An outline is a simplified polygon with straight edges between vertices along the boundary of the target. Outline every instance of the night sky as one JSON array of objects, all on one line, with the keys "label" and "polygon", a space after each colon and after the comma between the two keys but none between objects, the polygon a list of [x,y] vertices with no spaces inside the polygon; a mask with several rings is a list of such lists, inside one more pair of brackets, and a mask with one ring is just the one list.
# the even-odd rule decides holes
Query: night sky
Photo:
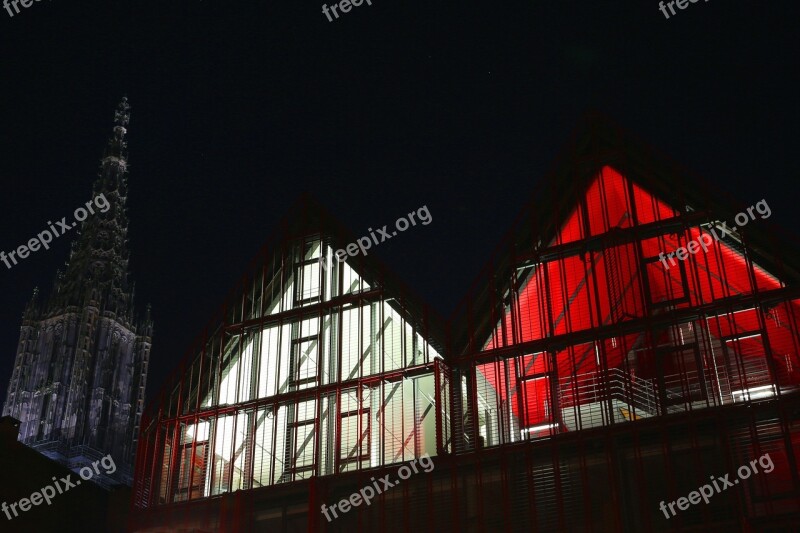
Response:
[{"label": "night sky", "polygon": [[[11,251],[88,200],[119,99],[126,94],[132,106],[128,137],[131,269],[139,309],[151,302],[156,327],[147,392],[151,398],[217,309],[249,263],[303,191],[310,192],[358,236],[427,204],[434,222],[413,228],[371,250],[445,317],[450,314],[588,111],[599,111],[658,150],[748,206],[766,198],[774,214],[766,222],[800,233],[796,203],[800,165],[798,94],[798,1],[734,0],[697,2],[666,20],[655,0],[515,2],[511,3],[371,0],[329,23],[317,1],[210,1],[142,2],[38,1],[12,18],[0,9],[0,179],[0,250]],[[67,234],[10,269],[0,263],[0,402],[4,400],[14,358],[22,310],[37,285],[48,294],[57,269],[65,263],[72,235]]]}]

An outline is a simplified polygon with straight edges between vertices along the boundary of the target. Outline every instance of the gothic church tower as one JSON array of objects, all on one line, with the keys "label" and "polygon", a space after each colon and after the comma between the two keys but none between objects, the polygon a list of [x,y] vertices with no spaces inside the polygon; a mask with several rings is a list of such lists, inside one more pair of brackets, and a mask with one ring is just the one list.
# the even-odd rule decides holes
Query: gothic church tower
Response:
[{"label": "gothic church tower", "polygon": [[104,212],[96,211],[81,223],[78,237],[73,243],[65,272],[58,271],[50,299],[41,299],[37,288],[24,312],[14,367],[2,413],[20,420],[19,440],[76,471],[110,453],[118,469],[111,476],[95,476],[92,480],[106,486],[116,483],[131,484],[133,462],[139,430],[153,330],[149,307],[143,319],[138,318],[134,308],[134,286],[128,279],[127,157],[125,136],[130,117],[127,98],[123,98],[115,113],[115,125],[101,164],[99,176],[93,187],[92,200],[103,194],[111,206]]}]

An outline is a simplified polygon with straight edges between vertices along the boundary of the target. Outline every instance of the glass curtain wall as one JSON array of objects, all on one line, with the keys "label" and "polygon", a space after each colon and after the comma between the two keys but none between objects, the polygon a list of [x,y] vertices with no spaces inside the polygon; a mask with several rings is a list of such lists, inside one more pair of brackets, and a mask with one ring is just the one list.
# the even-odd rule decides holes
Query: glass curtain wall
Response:
[{"label": "glass curtain wall", "polygon": [[434,359],[440,354],[426,341],[419,326],[405,319],[402,300],[387,297],[379,287],[371,285],[346,262],[337,262],[331,246],[318,236],[293,242],[246,281],[242,298],[226,310],[226,321],[208,339],[174,389],[161,416],[147,431],[146,454],[159,454],[158,469],[146,482],[152,484],[152,503],[163,504],[203,498],[231,492],[406,461],[436,451]]},{"label": "glass curtain wall", "polygon": [[756,263],[746,241],[746,233],[702,240],[709,246],[673,264],[661,258],[708,233],[718,221],[705,214],[676,211],[608,166],[596,174],[580,204],[574,208],[548,246],[536,253],[518,254],[506,283],[493,291],[501,296],[488,307],[503,310],[485,342],[474,351],[461,372],[462,448],[497,445],[703,408],[755,401],[794,391],[800,383],[798,301],[780,290],[786,286]]}]

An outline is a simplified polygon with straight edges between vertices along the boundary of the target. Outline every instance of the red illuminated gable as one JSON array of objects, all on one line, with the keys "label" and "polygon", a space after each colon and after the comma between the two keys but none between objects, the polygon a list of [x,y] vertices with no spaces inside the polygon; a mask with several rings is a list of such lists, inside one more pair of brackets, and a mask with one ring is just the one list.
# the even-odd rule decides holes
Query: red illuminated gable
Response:
[{"label": "red illuminated gable", "polygon": [[[668,310],[695,307],[729,297],[754,293],[753,280],[758,291],[780,288],[779,280],[755,264],[755,279],[751,280],[746,258],[736,250],[732,241],[713,240],[706,254],[702,249],[685,261],[671,265],[659,258],[700,237],[700,229],[696,226],[670,234],[605,244],[540,262],[518,271],[520,281],[514,308],[506,311],[503,324],[498,324],[484,346],[484,350],[560,336],[627,321],[655,316]],[[680,217],[685,215],[631,181],[610,166],[604,166],[591,181],[579,205],[573,209],[545,250],[590,238],[602,238],[607,234]],[[598,372],[596,346],[589,342],[583,347],[559,352],[553,362],[543,354],[526,355],[515,360],[515,373],[523,382],[511,394],[519,393],[524,399],[511,402],[514,413],[525,412],[524,427],[546,423],[547,376],[557,367],[559,377]],[[759,329],[757,312],[751,308],[707,320],[710,336],[717,339],[741,335],[731,347],[744,358],[764,358],[763,336],[746,334]],[[643,333],[601,340],[608,368],[618,367],[627,355],[623,347],[642,342]],[[793,353],[794,340],[788,330],[783,331],[778,320],[765,323],[773,353]],[[480,369],[504,401],[506,393],[499,377],[489,365]],[[785,364],[778,373],[794,383],[800,382],[800,373]],[[656,343],[667,342],[668,332],[664,331]]]}]

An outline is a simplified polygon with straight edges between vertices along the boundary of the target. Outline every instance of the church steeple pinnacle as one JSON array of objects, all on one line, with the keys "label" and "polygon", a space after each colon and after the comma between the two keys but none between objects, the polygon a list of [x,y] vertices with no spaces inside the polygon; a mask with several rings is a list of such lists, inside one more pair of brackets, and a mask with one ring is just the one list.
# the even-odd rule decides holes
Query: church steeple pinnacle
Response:
[{"label": "church steeple pinnacle", "polygon": [[128,99],[124,95],[115,113],[115,117],[114,138],[112,142],[116,143],[120,146],[119,155],[121,155],[125,145],[124,136],[127,131],[126,127],[129,123],[130,117]]},{"label": "church steeple pinnacle", "polygon": [[123,128],[128,124],[130,116],[129,113],[130,106],[128,102],[127,96],[123,96],[121,101],[115,114],[115,124]]},{"label": "church steeple pinnacle", "polygon": [[132,288],[128,280],[128,260],[129,256],[127,236],[128,222],[126,203],[127,199],[127,127],[130,121],[130,107],[127,97],[123,97],[115,111],[113,132],[104,151],[98,176],[93,187],[92,201],[102,197],[107,208],[95,212],[81,224],[78,238],[74,241],[66,271],[62,279],[57,281],[57,308],[72,305],[81,305],[87,298],[122,316],[130,314],[133,297]]},{"label": "church steeple pinnacle", "polygon": [[102,168],[101,177],[105,177],[117,173],[124,175],[127,171],[127,141],[124,139],[127,132],[127,126],[130,120],[130,107],[127,97],[123,97],[115,112],[113,134],[108,143],[102,162]]}]

